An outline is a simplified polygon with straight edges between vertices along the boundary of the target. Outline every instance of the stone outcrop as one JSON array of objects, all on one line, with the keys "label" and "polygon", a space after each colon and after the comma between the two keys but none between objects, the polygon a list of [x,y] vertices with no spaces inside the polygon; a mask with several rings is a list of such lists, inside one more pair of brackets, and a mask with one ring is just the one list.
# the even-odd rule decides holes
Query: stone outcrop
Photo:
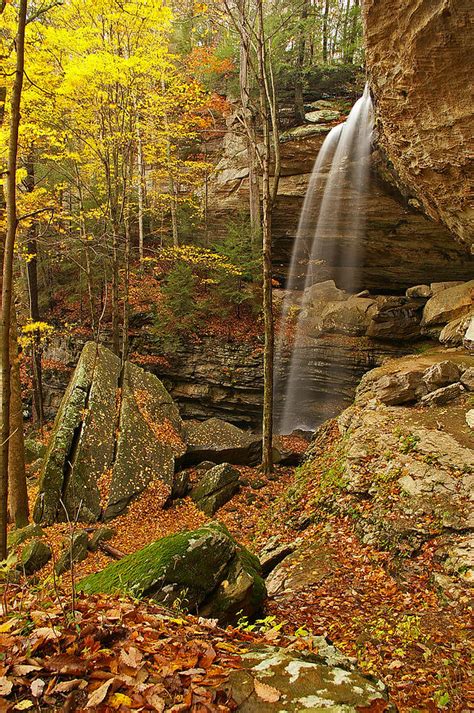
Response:
[{"label": "stone outcrop", "polygon": [[281,711],[337,711],[349,713],[365,710],[393,712],[395,708],[387,702],[387,690],[380,681],[363,676],[348,658],[339,653],[325,638],[316,636],[311,638],[311,646],[316,653],[290,651],[272,646],[248,646],[248,650],[241,655],[242,662],[240,670],[231,672],[227,688],[241,713],[277,713]]},{"label": "stone outcrop", "polygon": [[90,575],[79,582],[78,589],[87,593],[102,592],[107,593],[122,592],[139,597],[150,597],[169,606],[178,600],[181,606],[191,611],[198,609],[200,614],[218,618],[221,623],[228,623],[239,611],[248,616],[256,614],[262,606],[265,595],[265,586],[261,577],[258,559],[235,541],[224,527],[216,522],[196,530],[167,536],[110,565],[100,572]]},{"label": "stone outcrop", "polygon": [[470,0],[451,2],[444,0],[393,0],[388,13],[385,4],[374,0],[367,0],[362,5],[365,24],[366,59],[371,89],[374,96],[379,142],[395,169],[409,197],[416,200],[432,218],[443,223],[469,246],[474,232],[474,216],[470,193],[472,182],[472,131],[473,113],[472,98],[468,89],[472,80],[472,36],[471,32],[472,6]]},{"label": "stone outcrop", "polygon": [[127,362],[122,375],[119,359],[104,347],[87,342],[59,409],[42,470],[34,514],[35,521],[47,524],[64,519],[94,521],[102,517],[108,519],[122,513],[132,498],[139,494],[154,477],[162,480],[165,492],[172,492],[175,458],[181,457],[186,449],[181,436],[183,427],[178,410],[171,397],[156,377]]},{"label": "stone outcrop", "polygon": [[[324,461],[316,454],[314,465],[316,472],[322,471],[315,501],[319,508],[351,515],[360,538],[367,543],[405,557],[415,554],[426,540],[434,540],[441,562],[445,559],[444,552],[454,550],[460,542],[457,571],[448,567],[450,574],[465,582],[472,582],[472,552],[466,548],[465,537],[474,530],[474,503],[472,496],[474,481],[474,441],[471,428],[466,420],[470,408],[468,392],[458,390],[446,409],[443,400],[433,399],[421,405],[388,405],[381,384],[386,376],[397,377],[402,393],[406,394],[407,384],[413,398],[420,387],[433,388],[442,381],[469,375],[474,363],[470,355],[452,352],[448,361],[445,354],[435,353],[395,360],[367,374],[359,387],[355,403],[337,418],[337,437],[327,449],[327,425],[320,429],[311,448],[313,453],[323,453]],[[314,565],[312,552],[302,552],[300,547],[293,556],[301,570],[292,569],[290,559],[285,560],[273,573],[267,583],[269,594],[278,595],[288,586],[297,586],[291,578],[305,576],[311,565],[316,577],[321,576],[331,564],[324,560],[324,554],[316,547]],[[306,467],[311,467],[311,452]]]}]

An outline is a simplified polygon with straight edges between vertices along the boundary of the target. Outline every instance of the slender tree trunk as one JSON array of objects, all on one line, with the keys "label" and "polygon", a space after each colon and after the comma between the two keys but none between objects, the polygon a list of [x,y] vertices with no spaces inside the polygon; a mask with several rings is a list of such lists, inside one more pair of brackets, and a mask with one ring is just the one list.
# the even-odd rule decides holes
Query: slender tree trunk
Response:
[{"label": "slender tree trunk", "polygon": [[323,13],[322,38],[322,55],[323,63],[328,63],[328,24],[330,0],[325,0],[324,8]]},{"label": "slender tree trunk", "polygon": [[308,0],[305,0],[301,12],[301,23],[299,28],[298,37],[297,73],[296,79],[294,99],[295,113],[298,123],[303,123],[305,119],[303,88],[303,73],[306,44],[306,24],[305,22],[308,16]]},{"label": "slender tree trunk", "polygon": [[142,141],[138,117],[137,115],[136,120],[137,160],[138,202],[138,220],[139,254],[140,262],[142,262],[144,257],[144,219],[143,215],[144,207],[144,176],[143,153]]},{"label": "slender tree trunk", "polygon": [[[27,247],[29,258],[26,265],[29,308],[29,315],[32,322],[40,322],[40,315],[38,293],[38,281],[37,268],[38,264],[37,255],[38,248],[36,236],[37,225],[33,222],[28,231],[28,238]],[[42,430],[44,419],[43,395],[42,382],[42,351],[40,334],[37,330],[33,335],[32,344],[33,395],[33,420]],[[27,192],[33,192],[35,187],[34,157],[32,149],[26,164],[27,175],[25,181]]]},{"label": "slender tree trunk", "polygon": [[[166,151],[169,170],[169,191],[171,200],[170,209],[171,214],[172,234],[173,246],[177,247],[179,244],[179,238],[177,214],[177,189],[171,167],[171,145],[169,128],[168,115],[165,109],[164,112],[164,123],[166,135]],[[163,95],[165,94],[166,90],[164,76],[161,79],[161,87]]]},{"label": "slender tree trunk", "polygon": [[260,113],[263,132],[262,173],[262,208],[263,304],[265,341],[264,352],[264,392],[263,415],[262,467],[264,474],[269,474],[273,469],[273,356],[274,347],[272,293],[272,255],[271,232],[271,210],[272,206],[270,184],[270,120],[268,106],[269,102],[267,74],[267,62],[263,15],[263,0],[258,0],[258,76],[260,103]]},{"label": "slender tree trunk", "polygon": [[7,227],[3,258],[3,268],[1,326],[1,366],[2,377],[1,410],[2,419],[0,441],[0,558],[5,558],[7,553],[7,522],[9,455],[11,392],[10,381],[11,360],[10,355],[10,329],[12,305],[13,265],[14,248],[18,221],[16,199],[16,172],[18,152],[18,139],[20,120],[20,107],[23,84],[26,16],[27,10],[27,0],[20,0],[16,44],[16,59],[15,78],[12,93],[10,126],[8,148],[6,188],[6,199]]},{"label": "slender tree trunk", "polygon": [[21,396],[21,387],[17,336],[16,311],[12,303],[11,316],[10,339],[10,355],[11,367],[10,376],[11,382],[10,386],[11,392],[10,423],[9,460],[9,473],[8,506],[10,518],[18,529],[27,525],[29,517],[28,497],[26,479],[23,421],[23,406]]},{"label": "slender tree trunk", "polygon": [[256,241],[260,234],[261,228],[261,216],[260,193],[258,171],[257,138],[255,115],[250,95],[250,78],[249,67],[251,44],[249,23],[250,19],[244,0],[240,0],[238,6],[238,15],[239,31],[241,36],[240,59],[240,95],[242,107],[242,118],[244,125],[248,158],[249,176],[249,211],[252,240]]}]

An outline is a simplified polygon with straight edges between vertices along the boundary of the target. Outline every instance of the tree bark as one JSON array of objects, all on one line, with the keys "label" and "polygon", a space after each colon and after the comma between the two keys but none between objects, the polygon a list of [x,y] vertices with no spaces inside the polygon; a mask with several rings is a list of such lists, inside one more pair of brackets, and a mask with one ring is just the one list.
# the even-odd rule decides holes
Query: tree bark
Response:
[{"label": "tree bark", "polygon": [[5,558],[7,553],[7,527],[10,415],[11,398],[10,379],[11,360],[10,353],[10,329],[12,305],[13,266],[14,249],[18,220],[16,198],[16,172],[18,152],[18,139],[20,120],[20,109],[24,72],[25,35],[27,0],[20,0],[16,42],[16,57],[15,78],[12,92],[10,125],[8,147],[7,172],[6,185],[7,189],[6,196],[7,229],[6,233],[3,258],[3,268],[1,326],[2,330],[1,338],[0,365],[2,376],[1,409],[2,420],[0,442],[0,559]]},{"label": "tree bark", "polygon": [[10,386],[11,392],[10,423],[9,458],[9,469],[8,506],[10,518],[17,528],[25,527],[28,523],[29,516],[28,497],[26,480],[23,420],[23,408],[21,396],[21,388],[17,334],[16,311],[12,304],[11,315],[10,340],[10,359],[11,363],[10,378],[11,382]]},{"label": "tree bark", "polygon": [[262,438],[262,468],[264,473],[268,475],[273,469],[273,366],[274,338],[272,296],[272,254],[271,231],[271,211],[272,205],[270,185],[270,128],[268,83],[267,76],[267,60],[263,14],[263,0],[258,0],[258,77],[260,104],[260,114],[263,131],[262,174],[262,246],[263,268],[263,304],[265,341],[264,348],[264,392]]},{"label": "tree bark", "polygon": [[328,26],[329,8],[330,0],[325,0],[323,15],[322,36],[322,55],[323,63],[328,63]]}]

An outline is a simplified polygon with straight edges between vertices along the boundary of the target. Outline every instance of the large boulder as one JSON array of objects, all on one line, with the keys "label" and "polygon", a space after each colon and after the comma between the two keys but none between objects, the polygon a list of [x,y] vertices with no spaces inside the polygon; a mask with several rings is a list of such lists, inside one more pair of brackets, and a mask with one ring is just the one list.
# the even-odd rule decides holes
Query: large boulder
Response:
[{"label": "large boulder", "polygon": [[240,465],[256,465],[261,459],[261,439],[253,434],[248,433],[231,424],[217,418],[213,418],[202,422],[187,422],[186,427],[187,452],[185,458],[185,463],[190,466],[206,460],[218,463],[230,463]]},{"label": "large boulder", "polygon": [[322,637],[312,637],[313,648],[316,653],[292,651],[270,646],[249,645],[246,653],[241,654],[243,667],[230,673],[228,689],[239,710],[243,713],[278,713],[282,711],[328,711],[350,713],[361,711],[395,711],[394,707],[387,702],[387,690],[382,682],[364,677],[347,658],[343,656]]},{"label": "large boulder", "polygon": [[424,308],[422,324],[424,327],[439,326],[444,325],[467,314],[473,309],[474,303],[474,280],[443,290],[435,294],[426,304]]},{"label": "large boulder", "polygon": [[210,516],[214,515],[218,509],[232,498],[239,488],[239,471],[229,464],[226,463],[216,466],[208,470],[199,482],[197,486],[192,489],[190,495],[192,499],[201,510],[206,514]]},{"label": "large boulder", "polygon": [[114,450],[114,434],[116,425],[115,410],[116,391],[120,372],[120,360],[112,352],[90,341],[85,345],[57,415],[44,464],[40,477],[39,490],[34,512],[34,521],[46,524],[69,517],[73,520],[95,521],[100,515],[101,509],[98,481],[111,462]]},{"label": "large boulder", "polygon": [[175,466],[175,459],[184,455],[186,448],[182,437],[183,427],[178,409],[165,387],[155,376],[128,362],[124,368],[118,437],[107,504],[103,515],[104,519],[109,520],[123,512],[131,500],[144,490],[152,480],[158,478],[162,480],[170,495],[172,491]]},{"label": "large boulder", "polygon": [[94,522],[101,518],[109,519],[124,511],[131,499],[138,495],[154,477],[161,479],[164,485],[164,496],[172,490],[175,458],[181,457],[186,450],[182,437],[183,427],[177,407],[163,385],[155,376],[127,362],[122,372],[120,360],[105,347],[89,342],[84,347],[75,371],[59,409],[41,474],[34,514],[35,521],[47,524],[66,519]]},{"label": "large boulder", "polygon": [[235,541],[223,525],[212,523],[193,531],[184,532],[163,538],[109,566],[100,572],[89,576],[79,582],[78,589],[87,593],[102,592],[106,593],[123,592],[138,597],[150,597],[167,605],[177,602],[190,611],[202,612],[205,606],[206,615],[216,617],[222,622],[227,622],[236,612],[243,611],[250,616],[259,611],[265,596],[265,587],[261,577],[258,559]]}]

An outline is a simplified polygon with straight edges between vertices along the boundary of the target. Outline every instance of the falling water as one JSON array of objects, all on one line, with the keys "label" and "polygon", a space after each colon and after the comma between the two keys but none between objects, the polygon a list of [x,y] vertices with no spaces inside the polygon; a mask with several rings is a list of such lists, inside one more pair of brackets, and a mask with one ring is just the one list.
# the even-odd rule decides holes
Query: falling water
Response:
[{"label": "falling water", "polygon": [[[327,405],[321,402],[328,398],[321,393],[315,404],[310,385],[313,339],[305,331],[305,321],[308,315],[310,288],[316,283],[332,279],[338,287],[350,292],[358,285],[361,257],[361,241],[365,225],[365,210],[364,199],[369,177],[369,163],[373,118],[372,105],[369,90],[366,85],[363,95],[355,104],[345,122],[333,128],[325,139],[315,163],[304,201],[294,246],[287,285],[287,291],[282,307],[279,335],[276,353],[275,378],[276,432],[289,433],[297,429],[312,430],[327,417]],[[331,370],[331,363],[325,367]]]}]

